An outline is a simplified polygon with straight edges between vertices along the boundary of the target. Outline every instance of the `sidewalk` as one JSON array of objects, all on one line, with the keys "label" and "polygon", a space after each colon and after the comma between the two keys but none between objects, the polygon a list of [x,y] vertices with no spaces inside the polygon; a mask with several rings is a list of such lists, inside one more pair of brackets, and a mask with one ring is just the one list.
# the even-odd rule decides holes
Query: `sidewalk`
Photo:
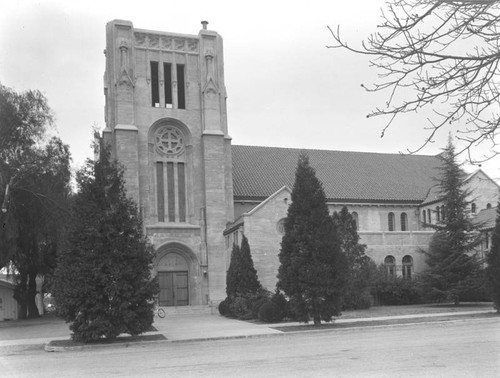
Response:
[{"label": "sidewalk", "polygon": [[[166,339],[154,342],[179,342],[209,340],[237,338],[274,336],[288,333],[273,327],[285,328],[292,327],[305,324],[296,322],[273,324],[262,324],[225,318],[219,315],[168,315],[163,319],[155,318],[154,326],[156,330],[145,335],[163,335]],[[52,340],[70,340],[70,334],[68,325],[56,317],[50,315],[39,319],[26,321],[14,321],[3,323],[0,327],[0,355],[13,350],[19,351],[33,349],[41,349]],[[386,325],[395,324],[399,321],[413,319],[422,321],[445,317],[451,320],[466,316],[496,313],[493,309],[482,310],[408,315],[347,319],[336,319],[334,324],[356,327],[365,322],[376,324],[382,322]],[[107,344],[98,345],[98,347],[118,347],[122,345],[131,345],[130,340],[123,343]],[[95,345],[87,345],[83,348],[95,347]],[[62,350],[65,348],[56,348],[52,350]],[[149,341],[142,341],[134,343],[145,343]],[[316,331],[311,327],[310,331]]]}]

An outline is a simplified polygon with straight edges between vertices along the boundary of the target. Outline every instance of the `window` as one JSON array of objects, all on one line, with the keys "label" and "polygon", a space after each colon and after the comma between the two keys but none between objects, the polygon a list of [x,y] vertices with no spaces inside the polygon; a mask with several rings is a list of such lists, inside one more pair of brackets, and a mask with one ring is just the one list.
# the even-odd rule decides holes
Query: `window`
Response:
[{"label": "window", "polygon": [[436,206],[436,218],[437,222],[440,222],[441,219],[440,214],[440,207],[438,206]]},{"label": "window", "polygon": [[444,205],[442,206],[441,207],[441,216],[443,222],[445,220],[446,212],[445,214],[445,209]]},{"label": "window", "polygon": [[486,209],[491,209],[491,207],[492,207],[490,203],[489,202],[486,206]]},{"label": "window", "polygon": [[156,132],[154,138],[155,149],[159,156],[159,161],[156,162],[156,179],[158,222],[164,222],[167,218],[169,222],[186,222],[187,207],[186,184],[186,170],[183,153],[185,149],[183,133],[176,127],[171,125],[167,125],[159,128]]},{"label": "window", "polygon": [[154,61],[150,61],[151,77],[151,90],[152,106],[154,107],[158,107],[160,106],[159,85],[159,70],[158,72],[159,63]]},{"label": "window", "polygon": [[164,85],[165,103],[165,107],[168,108],[172,108],[173,101],[172,86],[172,67],[171,63],[165,63],[163,64],[164,70]]},{"label": "window", "polygon": [[276,227],[279,234],[283,235],[285,232],[285,218],[281,218],[277,223]]},{"label": "window", "polygon": [[395,220],[394,213],[390,212],[388,215],[388,230],[391,231],[395,231]]},{"label": "window", "polygon": [[396,273],[395,259],[393,256],[389,255],[390,256],[386,256],[384,260],[384,265],[386,269],[386,274],[390,277],[395,277]]},{"label": "window", "polygon": [[413,259],[411,256],[407,255],[405,256],[404,256],[402,260],[403,274],[403,278],[406,279],[410,280],[412,278],[413,264]]},{"label": "window", "polygon": [[184,109],[186,108],[185,97],[185,84],[184,65],[182,64],[177,64],[177,86],[178,108],[180,109]]},{"label": "window", "polygon": [[489,238],[490,236],[488,232],[486,232],[485,235],[485,250],[488,250],[489,248]]},{"label": "window", "polygon": [[423,210],[422,213],[422,220],[424,224],[424,226],[427,222],[426,214],[426,210]]},{"label": "window", "polygon": [[408,231],[408,218],[406,213],[404,212],[402,212],[400,217],[401,223],[401,231]]},{"label": "window", "polygon": [[473,203],[471,205],[471,211],[474,215],[476,212],[476,205],[477,204]]},{"label": "window", "polygon": [[352,216],[354,224],[354,226],[355,230],[359,230],[359,220],[358,213],[356,212],[352,212]]},{"label": "window", "polygon": [[432,213],[431,209],[428,209],[427,211],[428,223],[431,224],[432,222]]}]

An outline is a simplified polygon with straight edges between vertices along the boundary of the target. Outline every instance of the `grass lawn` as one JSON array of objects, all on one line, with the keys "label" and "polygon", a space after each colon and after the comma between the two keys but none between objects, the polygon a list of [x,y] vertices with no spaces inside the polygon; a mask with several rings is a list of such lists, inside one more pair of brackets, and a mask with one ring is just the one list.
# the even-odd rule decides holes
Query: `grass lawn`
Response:
[{"label": "grass lawn", "polygon": [[494,310],[492,302],[463,302],[456,306],[452,303],[429,304],[413,305],[391,306],[375,306],[365,310],[358,310],[344,311],[338,319],[347,319],[366,318],[392,316],[426,314],[474,311],[481,311]]}]

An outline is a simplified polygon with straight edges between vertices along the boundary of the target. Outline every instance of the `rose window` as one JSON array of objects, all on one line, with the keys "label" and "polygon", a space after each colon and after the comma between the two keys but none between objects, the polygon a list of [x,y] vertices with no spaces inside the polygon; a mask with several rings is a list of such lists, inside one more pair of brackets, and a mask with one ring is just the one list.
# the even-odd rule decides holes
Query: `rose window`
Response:
[{"label": "rose window", "polygon": [[156,133],[155,140],[156,149],[161,153],[167,155],[176,155],[181,153],[184,149],[184,144],[183,135],[180,130],[175,127],[171,126],[164,126],[159,129]]}]

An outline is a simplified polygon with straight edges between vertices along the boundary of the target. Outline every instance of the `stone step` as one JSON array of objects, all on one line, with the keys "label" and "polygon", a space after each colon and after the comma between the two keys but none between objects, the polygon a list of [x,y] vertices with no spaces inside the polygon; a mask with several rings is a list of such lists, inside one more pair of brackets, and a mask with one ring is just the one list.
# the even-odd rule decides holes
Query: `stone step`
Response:
[{"label": "stone step", "polygon": [[218,313],[217,310],[208,305],[192,305],[190,306],[163,306],[161,307],[165,312],[167,316],[172,315],[194,315],[211,314]]}]

